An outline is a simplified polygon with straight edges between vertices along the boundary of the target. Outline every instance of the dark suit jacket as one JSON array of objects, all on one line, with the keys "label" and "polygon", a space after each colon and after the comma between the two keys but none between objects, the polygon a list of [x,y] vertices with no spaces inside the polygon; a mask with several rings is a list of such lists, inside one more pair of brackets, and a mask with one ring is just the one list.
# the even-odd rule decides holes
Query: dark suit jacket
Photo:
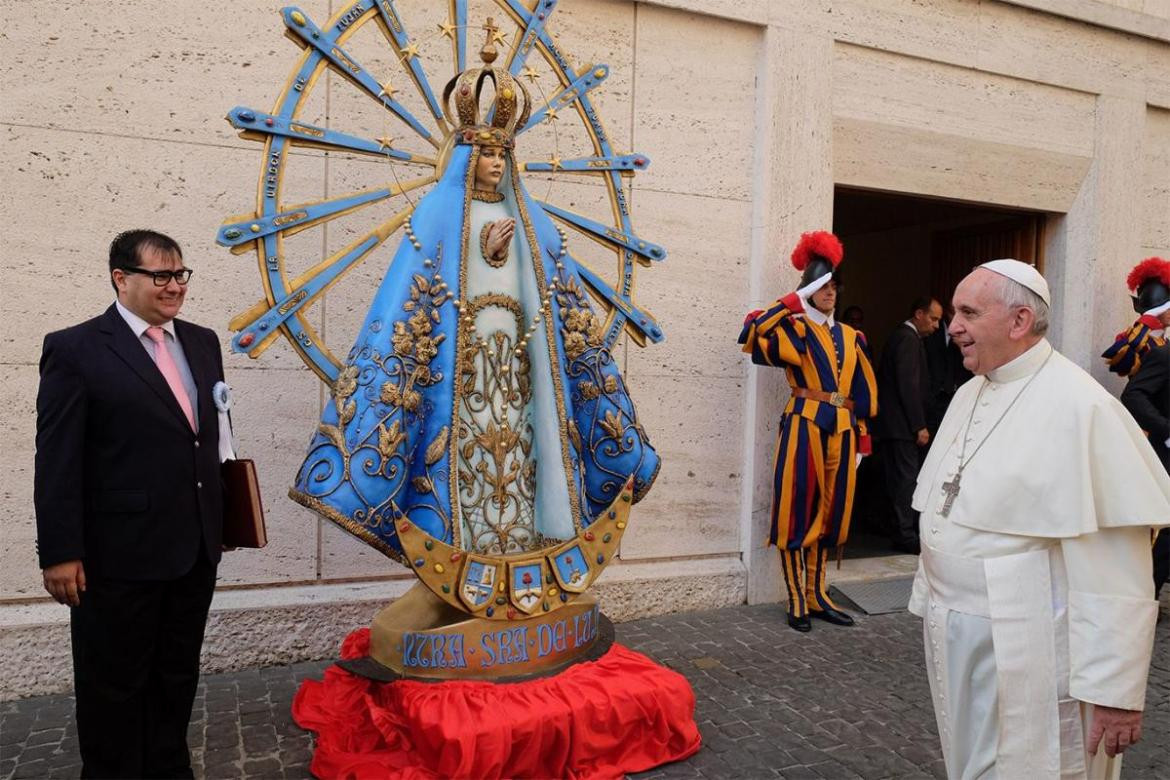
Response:
[{"label": "dark suit jacket", "polygon": [[913,328],[902,323],[894,330],[884,346],[877,376],[878,396],[881,401],[881,409],[874,422],[874,431],[879,438],[914,440],[918,431],[926,427],[925,404],[929,390],[929,378],[922,340]]},{"label": "dark suit jacket", "polygon": [[930,386],[926,402],[927,428],[933,432],[937,430],[958,387],[974,376],[963,367],[961,352],[953,341],[949,341],[945,334],[947,323],[944,319],[937,330],[923,340]]},{"label": "dark suit jacket", "polygon": [[1150,349],[1142,359],[1140,367],[1130,378],[1121,396],[1122,402],[1148,436],[1150,442],[1165,468],[1170,472],[1170,452],[1164,444],[1170,436],[1170,342]]},{"label": "dark suit jacket", "polygon": [[212,386],[224,376],[218,339],[212,331],[177,319],[174,327],[198,389],[198,436],[191,429],[163,374],[113,305],[101,316],[44,337],[38,397],[34,490],[40,567],[75,559],[83,560],[88,577],[95,575],[135,580],[175,579],[189,571],[201,553],[217,564],[221,554],[223,496],[218,455],[219,419],[211,397]]}]

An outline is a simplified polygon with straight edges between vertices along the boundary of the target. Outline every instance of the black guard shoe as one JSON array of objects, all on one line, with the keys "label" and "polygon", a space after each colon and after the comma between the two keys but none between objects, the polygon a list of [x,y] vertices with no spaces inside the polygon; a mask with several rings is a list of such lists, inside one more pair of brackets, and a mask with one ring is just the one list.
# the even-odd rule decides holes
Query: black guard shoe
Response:
[{"label": "black guard shoe", "polygon": [[809,616],[807,615],[797,617],[789,614],[788,619],[788,625],[793,629],[799,632],[806,633],[811,631],[811,622]]},{"label": "black guard shoe", "polygon": [[840,610],[830,608],[821,610],[810,610],[809,615],[835,625],[844,626],[854,626],[855,622],[852,616]]}]

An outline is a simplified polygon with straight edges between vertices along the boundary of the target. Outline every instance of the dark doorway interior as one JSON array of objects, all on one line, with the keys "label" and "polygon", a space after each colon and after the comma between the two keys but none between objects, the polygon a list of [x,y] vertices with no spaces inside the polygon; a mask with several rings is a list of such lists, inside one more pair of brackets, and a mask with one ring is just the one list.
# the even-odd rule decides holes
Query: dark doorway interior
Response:
[{"label": "dark doorway interior", "polygon": [[[1043,266],[1045,214],[976,204],[840,187],[835,192],[833,229],[845,246],[844,288],[839,298],[838,317],[850,306],[859,306],[864,314],[863,330],[869,342],[876,367],[887,336],[909,316],[908,308],[917,297],[931,295],[947,306],[958,281],[977,265],[990,260],[1009,257]],[[862,463],[850,537],[844,557],[868,557],[893,553],[887,541],[889,505],[874,457]]]}]

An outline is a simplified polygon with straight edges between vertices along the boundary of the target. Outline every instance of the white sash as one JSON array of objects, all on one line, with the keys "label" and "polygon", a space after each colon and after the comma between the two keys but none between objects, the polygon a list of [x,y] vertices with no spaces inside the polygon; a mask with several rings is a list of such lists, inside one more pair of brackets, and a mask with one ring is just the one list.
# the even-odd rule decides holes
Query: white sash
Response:
[{"label": "white sash", "polygon": [[[923,544],[922,558],[930,590],[930,608],[925,630],[934,650],[937,669],[932,672],[940,684],[945,677],[940,670],[946,668],[946,611],[990,618],[997,676],[998,720],[997,774],[1004,778],[1059,778],[1061,774],[1061,710],[1059,681],[1068,678],[1067,652],[1058,653],[1056,639],[1057,618],[1053,608],[1054,594],[1049,550],[1040,550],[989,559],[965,558],[935,551]],[[944,715],[938,722],[945,724],[945,692],[941,686],[936,697],[936,709]],[[1083,748],[1078,744],[1065,749],[1083,755]],[[959,774],[946,756],[950,776]],[[943,739],[944,754],[949,740]]]}]

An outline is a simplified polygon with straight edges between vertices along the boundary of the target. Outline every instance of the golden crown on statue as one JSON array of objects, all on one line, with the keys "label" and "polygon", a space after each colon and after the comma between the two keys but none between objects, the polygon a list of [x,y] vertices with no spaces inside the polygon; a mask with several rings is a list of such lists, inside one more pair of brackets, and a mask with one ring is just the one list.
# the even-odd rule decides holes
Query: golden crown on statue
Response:
[{"label": "golden crown on statue", "polygon": [[[458,143],[497,146],[512,148],[515,131],[527,123],[531,108],[531,98],[526,88],[505,69],[491,65],[499,55],[494,44],[503,40],[490,16],[484,26],[487,33],[486,41],[480,51],[483,67],[467,69],[448,82],[443,93],[443,109],[449,121],[456,129],[455,137]],[[493,81],[496,95],[485,118],[481,123],[480,100],[484,82],[489,78]],[[451,108],[451,96],[454,95],[454,114]]]}]

